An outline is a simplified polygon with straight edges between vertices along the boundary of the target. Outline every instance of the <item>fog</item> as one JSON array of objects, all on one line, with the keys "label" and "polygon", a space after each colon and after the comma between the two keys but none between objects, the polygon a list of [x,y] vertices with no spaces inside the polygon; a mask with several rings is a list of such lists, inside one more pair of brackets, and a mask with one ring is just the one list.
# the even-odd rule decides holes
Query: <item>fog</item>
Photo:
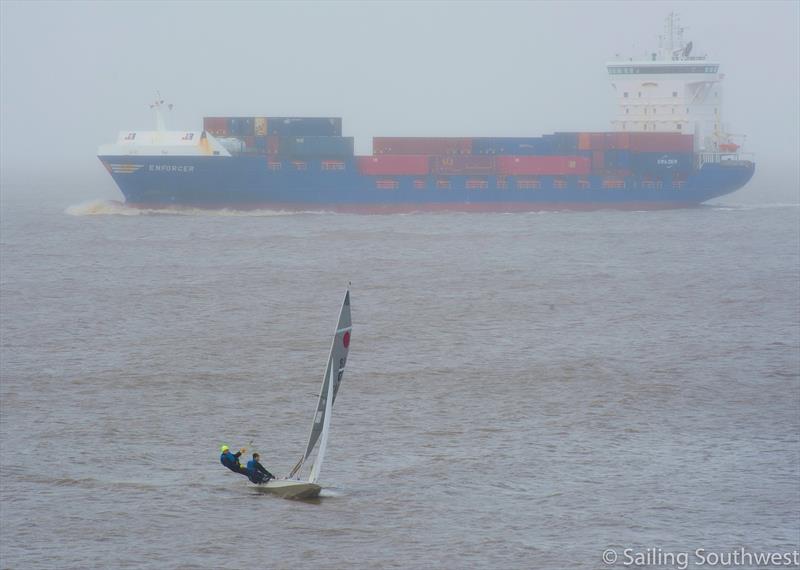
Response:
[{"label": "fog", "polygon": [[356,137],[356,153],[369,155],[373,136],[521,136],[571,130],[610,130],[613,94],[603,65],[616,56],[638,56],[656,49],[666,13],[676,10],[696,51],[720,62],[724,80],[723,120],[730,132],[746,134],[745,150],[756,154],[757,174],[750,184],[730,199],[748,202],[800,200],[798,163],[800,80],[800,2],[363,2],[287,3],[7,2],[0,4],[2,27],[0,163],[4,193],[21,182],[41,178],[64,185],[79,198],[121,197],[96,157],[97,145],[114,141],[119,130],[153,128],[150,104],[158,90],[175,108],[166,119],[169,129],[199,129],[204,115],[330,115],[344,117],[344,135]]}]

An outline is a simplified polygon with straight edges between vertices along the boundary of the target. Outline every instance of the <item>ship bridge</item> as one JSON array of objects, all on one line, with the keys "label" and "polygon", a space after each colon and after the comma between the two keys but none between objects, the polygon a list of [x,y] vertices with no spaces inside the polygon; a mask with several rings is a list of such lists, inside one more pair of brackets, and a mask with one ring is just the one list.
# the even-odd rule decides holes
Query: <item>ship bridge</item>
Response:
[{"label": "ship bridge", "polygon": [[692,42],[684,43],[683,30],[678,24],[678,16],[673,13],[667,17],[664,35],[660,37],[660,48],[646,58],[614,61],[606,64],[609,80],[615,92],[615,110],[612,126],[615,131],[675,132],[695,135],[695,149],[699,151],[716,152],[731,144],[722,126],[722,82],[724,75],[719,72],[720,64],[701,56],[692,55]]}]

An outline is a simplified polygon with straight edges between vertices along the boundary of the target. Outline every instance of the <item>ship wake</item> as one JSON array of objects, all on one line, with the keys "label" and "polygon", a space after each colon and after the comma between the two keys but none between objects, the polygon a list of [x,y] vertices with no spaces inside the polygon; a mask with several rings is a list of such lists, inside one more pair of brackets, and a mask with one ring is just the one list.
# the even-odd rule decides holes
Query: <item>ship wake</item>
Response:
[{"label": "ship wake", "polygon": [[65,209],[66,214],[79,217],[86,216],[136,216],[149,215],[223,217],[267,217],[293,215],[324,214],[329,214],[334,212],[316,211],[297,211],[258,209],[239,210],[226,208],[222,209],[208,209],[185,206],[153,207],[139,207],[128,205],[120,201],[108,200],[95,200],[71,206]]}]

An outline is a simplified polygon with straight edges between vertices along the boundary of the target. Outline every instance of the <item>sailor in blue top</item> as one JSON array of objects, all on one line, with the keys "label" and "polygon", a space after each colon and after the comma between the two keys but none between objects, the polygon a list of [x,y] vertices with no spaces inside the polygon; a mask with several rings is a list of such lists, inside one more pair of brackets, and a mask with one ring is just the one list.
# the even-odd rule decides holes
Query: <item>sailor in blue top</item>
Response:
[{"label": "sailor in blue top", "polygon": [[227,445],[221,445],[221,452],[220,460],[223,465],[232,471],[249,477],[251,477],[246,469],[239,464],[239,457],[247,450],[243,448],[235,454],[231,453]]},{"label": "sailor in blue top", "polygon": [[269,471],[265,469],[259,461],[260,457],[259,453],[253,453],[252,458],[247,464],[248,475],[251,481],[256,484],[264,483],[275,478]]}]

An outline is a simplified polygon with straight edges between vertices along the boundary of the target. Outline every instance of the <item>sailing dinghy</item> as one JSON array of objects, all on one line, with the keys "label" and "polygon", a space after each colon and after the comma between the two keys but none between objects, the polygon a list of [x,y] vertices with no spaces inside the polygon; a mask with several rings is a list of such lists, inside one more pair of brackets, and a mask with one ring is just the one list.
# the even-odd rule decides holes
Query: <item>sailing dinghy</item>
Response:
[{"label": "sailing dinghy", "polygon": [[[350,307],[350,295],[348,287],[343,301],[331,347],[307,446],[305,452],[286,477],[281,479],[273,479],[266,483],[257,485],[258,490],[275,494],[287,499],[304,499],[318,497],[322,487],[317,483],[325,454],[329,432],[332,408],[342,380],[348,354],[352,327]],[[300,474],[316,448],[316,455],[311,463],[310,472],[306,480]]]}]

